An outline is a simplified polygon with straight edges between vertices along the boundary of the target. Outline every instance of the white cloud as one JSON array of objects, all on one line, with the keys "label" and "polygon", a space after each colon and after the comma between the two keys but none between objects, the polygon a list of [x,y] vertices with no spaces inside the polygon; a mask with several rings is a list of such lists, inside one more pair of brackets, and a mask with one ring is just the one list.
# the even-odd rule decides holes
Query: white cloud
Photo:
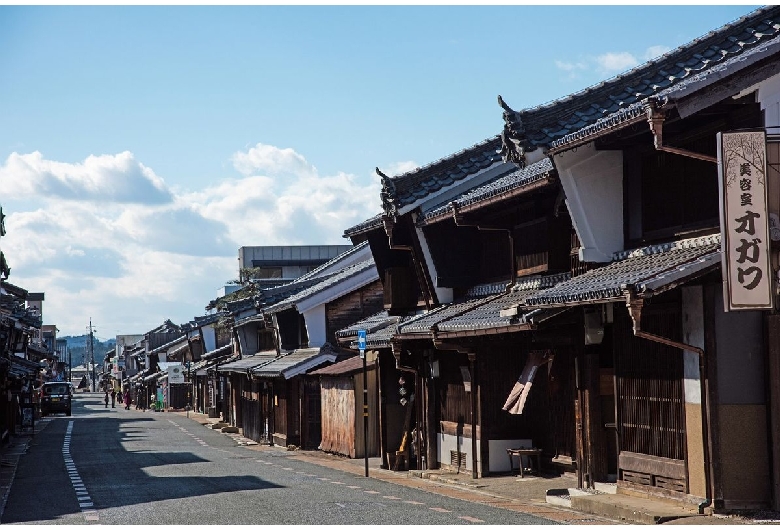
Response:
[{"label": "white cloud", "polygon": [[621,73],[632,68],[638,64],[638,61],[635,56],[628,52],[609,52],[596,57],[596,63],[600,71],[607,74],[614,74]]},{"label": "white cloud", "polygon": [[644,58],[647,61],[657,58],[671,50],[671,48],[667,46],[660,45],[656,45],[650,47],[645,51]]},{"label": "white cloud", "polygon": [[65,200],[128,203],[164,203],[171,200],[171,193],[166,187],[162,179],[156,176],[152,170],[134,160],[132,153],[126,151],[116,155],[89,156],[81,163],[75,164],[46,160],[40,152],[36,151],[28,154],[12,153],[0,168],[0,182],[6,198],[40,197]]},{"label": "white cloud", "polygon": [[[220,286],[237,277],[237,249],[246,245],[319,244],[347,244],[342,232],[379,212],[379,178],[374,174],[361,177],[344,173],[323,176],[301,155],[293,150],[259,144],[231,156],[238,174],[198,191],[177,192],[167,188],[161,179],[127,152],[114,155],[91,156],[76,164],[45,159],[41,153],[13,154],[0,167],[0,184],[7,188],[2,199],[8,233],[0,242],[11,269],[10,282],[34,292],[45,291],[44,322],[57,325],[61,335],[81,334],[91,316],[105,338],[121,333],[143,333],[169,319],[181,324],[201,314]],[[386,168],[393,175],[418,167],[414,162],[402,162]]]},{"label": "white cloud", "polygon": [[305,158],[290,148],[281,149],[270,145],[258,144],[245,152],[238,152],[233,155],[232,160],[235,169],[244,175],[248,175],[265,172],[274,175],[290,174],[299,176],[316,173],[316,169],[307,162]]},{"label": "white cloud", "polygon": [[401,175],[408,172],[416,169],[421,166],[413,161],[403,161],[389,164],[379,169],[386,175],[391,176],[396,176]]},{"label": "white cloud", "polygon": [[555,65],[560,69],[566,72],[573,72],[588,69],[588,64],[585,62],[568,62],[556,60]]}]

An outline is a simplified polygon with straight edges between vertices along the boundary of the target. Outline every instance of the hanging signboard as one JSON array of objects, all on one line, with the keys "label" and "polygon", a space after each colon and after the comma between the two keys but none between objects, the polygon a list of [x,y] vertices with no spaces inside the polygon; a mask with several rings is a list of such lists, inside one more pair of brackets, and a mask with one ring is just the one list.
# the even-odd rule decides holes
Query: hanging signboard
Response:
[{"label": "hanging signboard", "polygon": [[169,383],[174,384],[181,384],[185,383],[184,371],[184,367],[180,365],[175,365],[168,368],[168,379]]},{"label": "hanging signboard", "polygon": [[722,254],[722,274],[724,286],[724,307],[727,311],[769,309],[773,308],[772,283],[769,248],[770,244],[768,221],[766,178],[766,139],[765,130],[755,131],[740,131],[717,133],[718,153]]}]

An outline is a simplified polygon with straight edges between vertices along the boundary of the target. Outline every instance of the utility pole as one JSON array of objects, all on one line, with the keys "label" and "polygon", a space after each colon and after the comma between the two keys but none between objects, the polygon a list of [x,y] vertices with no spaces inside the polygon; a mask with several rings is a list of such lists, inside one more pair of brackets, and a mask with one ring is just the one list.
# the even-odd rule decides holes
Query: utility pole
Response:
[{"label": "utility pole", "polygon": [[94,338],[92,322],[90,316],[89,331],[89,346],[90,358],[92,374],[92,391],[95,392],[96,390],[96,377],[94,359]]}]

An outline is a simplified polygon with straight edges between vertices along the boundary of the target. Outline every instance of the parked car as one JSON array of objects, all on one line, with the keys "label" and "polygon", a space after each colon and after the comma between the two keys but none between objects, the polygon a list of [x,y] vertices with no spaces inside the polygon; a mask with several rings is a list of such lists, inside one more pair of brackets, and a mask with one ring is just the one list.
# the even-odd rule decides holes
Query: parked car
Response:
[{"label": "parked car", "polygon": [[44,416],[53,412],[63,412],[69,416],[71,415],[72,395],[71,388],[71,384],[67,382],[47,382],[42,385],[40,401],[41,415]]}]

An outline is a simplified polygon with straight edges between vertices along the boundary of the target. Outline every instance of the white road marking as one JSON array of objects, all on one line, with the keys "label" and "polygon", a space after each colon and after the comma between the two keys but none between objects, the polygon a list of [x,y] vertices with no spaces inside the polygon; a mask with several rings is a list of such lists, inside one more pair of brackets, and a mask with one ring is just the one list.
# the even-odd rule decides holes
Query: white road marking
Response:
[{"label": "white road marking", "polygon": [[468,516],[460,516],[459,519],[461,519],[474,523],[483,523],[486,522],[480,519]]},{"label": "white road marking", "polygon": [[70,444],[74,422],[71,420],[68,424],[62,449],[63,456],[69,476],[82,512],[84,514],[85,520],[90,522],[99,521],[99,515],[97,511],[93,509],[88,509],[94,507],[92,500],[78,473],[77,468],[70,454]]}]

